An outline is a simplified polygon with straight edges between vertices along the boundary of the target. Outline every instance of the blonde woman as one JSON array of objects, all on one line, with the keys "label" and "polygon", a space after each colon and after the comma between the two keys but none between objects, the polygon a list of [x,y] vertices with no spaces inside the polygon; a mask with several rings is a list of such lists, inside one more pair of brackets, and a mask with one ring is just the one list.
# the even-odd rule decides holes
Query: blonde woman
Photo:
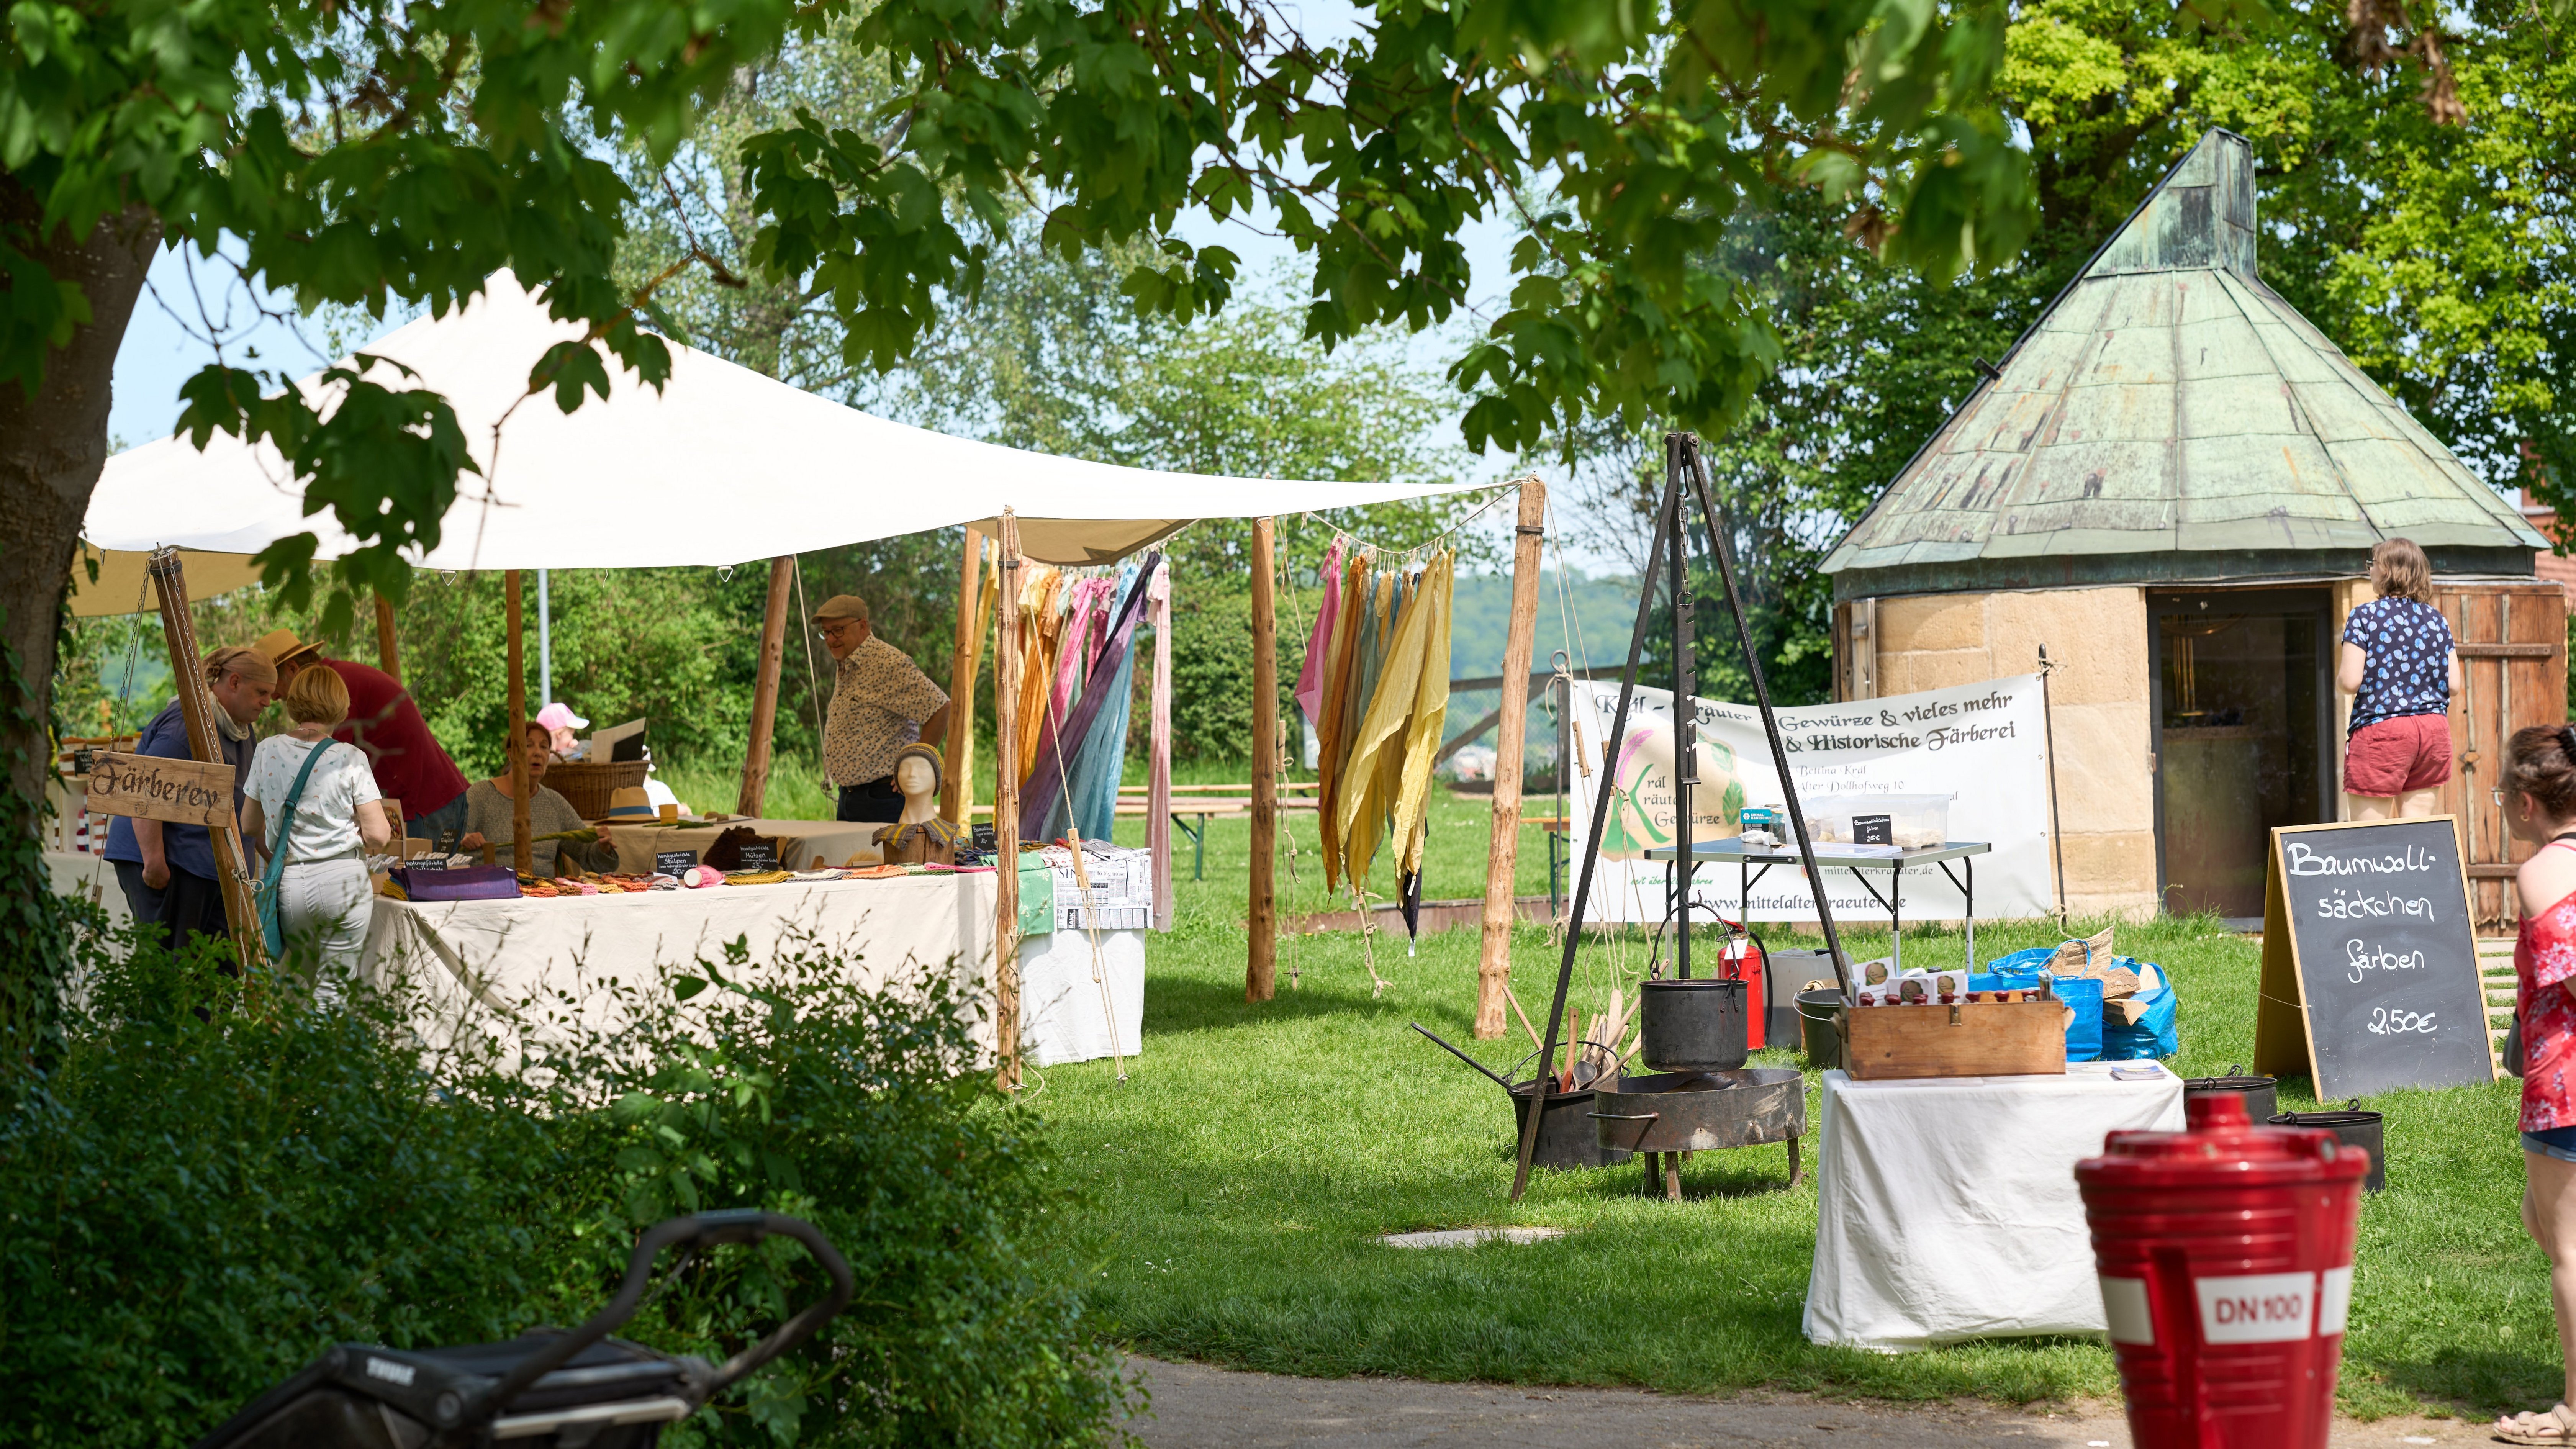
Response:
[{"label": "blonde woman", "polygon": [[2450,625],[2433,603],[2429,563],[2421,548],[2405,538],[2391,538],[2374,547],[2369,572],[2378,597],[2351,612],[2342,639],[2337,677],[2340,689],[2353,695],[2343,775],[2352,820],[2429,816],[2434,812],[2439,787],[2452,776],[2452,744],[2447,710],[2462,681]]},{"label": "blonde woman", "polygon": [[355,970],[372,912],[372,890],[364,855],[386,847],[393,836],[369,762],[357,747],[330,739],[347,715],[351,700],[345,682],[331,669],[305,669],[288,682],[281,701],[293,728],[261,742],[251,761],[243,823],[245,834],[264,859],[283,855],[278,894],[280,924],[290,952],[309,952],[326,977]]}]

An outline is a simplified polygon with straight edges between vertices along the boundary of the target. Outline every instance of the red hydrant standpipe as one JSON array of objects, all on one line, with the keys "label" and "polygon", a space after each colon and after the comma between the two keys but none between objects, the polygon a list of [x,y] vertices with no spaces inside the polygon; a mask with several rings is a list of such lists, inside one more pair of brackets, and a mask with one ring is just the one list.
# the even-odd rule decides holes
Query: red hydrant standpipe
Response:
[{"label": "red hydrant standpipe", "polygon": [[2102,1156],[2076,1165],[2134,1440],[2139,1449],[2326,1449],[2350,1290],[2358,1208],[2369,1159],[2322,1130],[2257,1127],[2246,1117],[2240,1097],[2193,1098],[2186,1132],[2114,1132]]}]

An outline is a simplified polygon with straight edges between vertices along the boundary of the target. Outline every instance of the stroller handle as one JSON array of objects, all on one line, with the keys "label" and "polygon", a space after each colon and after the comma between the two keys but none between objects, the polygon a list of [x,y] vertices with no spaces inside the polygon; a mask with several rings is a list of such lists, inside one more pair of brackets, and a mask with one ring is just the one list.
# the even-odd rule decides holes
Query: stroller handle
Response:
[{"label": "stroller handle", "polygon": [[673,1218],[651,1227],[637,1240],[618,1294],[595,1315],[519,1365],[465,1407],[456,1427],[468,1431],[490,1422],[523,1391],[620,1327],[641,1305],[655,1259],[670,1247],[756,1242],[775,1233],[803,1244],[832,1280],[831,1292],[762,1341],[743,1351],[718,1370],[698,1402],[703,1402],[808,1337],[844,1308],[855,1292],[854,1278],[844,1258],[819,1230],[799,1218],[755,1210],[723,1210]]}]

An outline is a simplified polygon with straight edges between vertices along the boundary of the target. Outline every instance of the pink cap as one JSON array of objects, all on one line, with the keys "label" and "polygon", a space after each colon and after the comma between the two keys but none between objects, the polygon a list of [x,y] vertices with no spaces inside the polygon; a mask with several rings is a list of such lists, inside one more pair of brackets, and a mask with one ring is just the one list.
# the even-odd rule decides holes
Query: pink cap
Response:
[{"label": "pink cap", "polygon": [[577,729],[588,728],[589,721],[574,714],[570,707],[560,702],[550,702],[540,711],[535,722],[550,731],[568,728]]}]

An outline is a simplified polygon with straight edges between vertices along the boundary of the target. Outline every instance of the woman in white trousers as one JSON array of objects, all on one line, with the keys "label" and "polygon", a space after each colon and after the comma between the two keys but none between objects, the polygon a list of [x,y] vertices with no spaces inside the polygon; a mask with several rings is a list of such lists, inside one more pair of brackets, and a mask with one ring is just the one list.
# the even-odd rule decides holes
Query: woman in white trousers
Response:
[{"label": "woman in white trousers", "polygon": [[[261,742],[251,761],[243,819],[244,834],[263,857],[285,853],[278,894],[280,922],[290,956],[317,968],[316,981],[326,983],[357,968],[371,914],[373,897],[365,856],[388,845],[393,836],[368,759],[357,747],[330,739],[350,709],[347,685],[334,670],[325,667],[300,670],[280,698],[293,728]],[[300,775],[305,780],[290,817],[286,807]]]}]

